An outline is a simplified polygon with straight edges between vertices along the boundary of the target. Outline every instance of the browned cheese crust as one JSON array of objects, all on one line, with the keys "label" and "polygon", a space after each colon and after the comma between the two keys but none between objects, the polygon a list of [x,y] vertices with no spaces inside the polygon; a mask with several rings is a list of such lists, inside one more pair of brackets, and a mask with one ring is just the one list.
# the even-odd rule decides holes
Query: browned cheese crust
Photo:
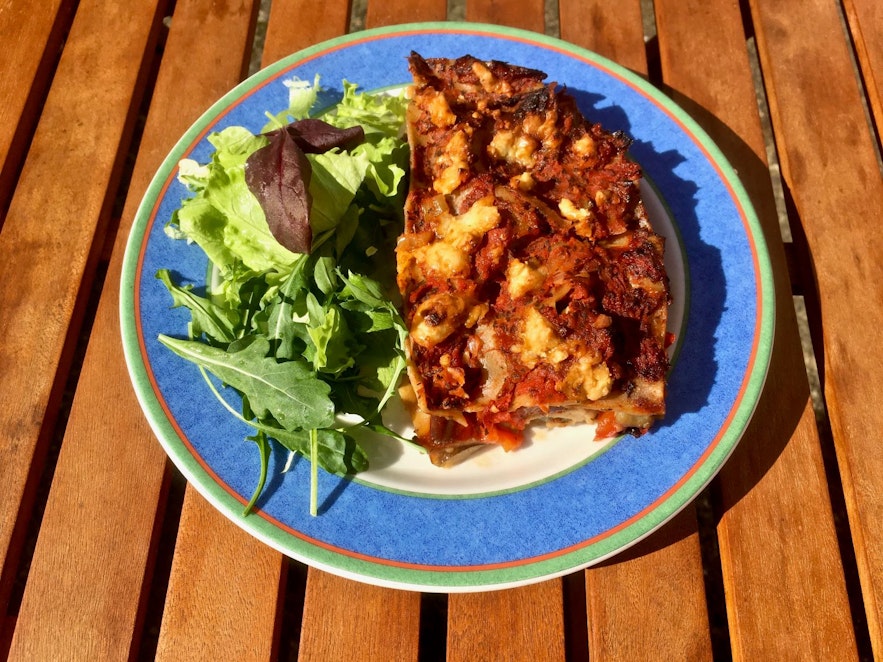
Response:
[{"label": "browned cheese crust", "polygon": [[484,62],[467,55],[456,59],[426,59],[414,53],[408,62],[414,79],[407,119],[411,158],[410,188],[405,211],[405,229],[397,248],[398,281],[410,335],[407,345],[410,387],[418,438],[439,465],[466,447],[488,442],[517,447],[528,424],[539,419],[550,425],[597,418],[599,435],[644,431],[665,412],[666,322],[670,293],[663,263],[663,239],[650,228],[639,191],[640,167],[626,156],[630,139],[584,119],[571,96],[545,81],[545,73],[494,61]]}]

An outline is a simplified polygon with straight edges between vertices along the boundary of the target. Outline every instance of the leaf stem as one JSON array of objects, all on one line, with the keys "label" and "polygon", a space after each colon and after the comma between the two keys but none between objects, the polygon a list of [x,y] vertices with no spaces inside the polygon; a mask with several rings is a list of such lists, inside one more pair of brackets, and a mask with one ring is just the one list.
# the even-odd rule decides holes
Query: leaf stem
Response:
[{"label": "leaf stem", "polygon": [[311,489],[310,490],[310,514],[317,517],[318,511],[318,435],[316,429],[311,429],[310,434]]},{"label": "leaf stem", "polygon": [[209,388],[221,404],[225,408],[237,419],[259,430],[262,429],[253,422],[246,419],[226,401],[226,400],[219,392],[209,376],[208,371],[202,366],[197,364],[198,368]]}]

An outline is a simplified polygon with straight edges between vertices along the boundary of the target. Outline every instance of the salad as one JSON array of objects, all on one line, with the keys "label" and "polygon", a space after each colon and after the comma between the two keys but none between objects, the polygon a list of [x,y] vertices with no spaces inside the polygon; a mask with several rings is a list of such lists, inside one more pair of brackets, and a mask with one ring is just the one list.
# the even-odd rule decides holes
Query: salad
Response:
[{"label": "salad", "polygon": [[[381,409],[395,392],[406,365],[403,344],[407,331],[396,304],[394,245],[402,229],[409,151],[403,132],[406,98],[392,94],[362,92],[345,80],[340,102],[318,113],[319,77],[312,82],[289,80],[289,108],[272,116],[259,135],[239,126],[228,127],[207,137],[214,149],[209,163],[181,160],[178,176],[193,195],[183,200],[165,228],[169,237],[198,244],[212,265],[204,297],[189,284],[177,284],[168,268],[155,274],[170,292],[173,306],[191,311],[186,337],[158,336],[161,343],[171,351],[197,365],[218,401],[234,416],[250,425],[261,460],[261,471],[244,515],[253,509],[265,486],[272,443],[282,445],[293,457],[298,453],[311,461],[310,511],[316,515],[318,468],[341,476],[365,470],[369,460],[357,440],[359,431],[366,429],[407,441],[382,423]],[[233,388],[242,398],[225,398],[224,388]]]}]

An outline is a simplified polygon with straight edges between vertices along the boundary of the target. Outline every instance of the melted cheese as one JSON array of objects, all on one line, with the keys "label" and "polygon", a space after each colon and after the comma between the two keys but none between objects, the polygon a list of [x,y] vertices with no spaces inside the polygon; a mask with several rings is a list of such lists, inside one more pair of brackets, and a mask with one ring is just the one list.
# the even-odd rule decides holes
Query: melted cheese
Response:
[{"label": "melted cheese", "polygon": [[596,144],[592,137],[588,134],[585,134],[573,143],[572,147],[574,152],[579,155],[586,156],[593,156],[596,152]]},{"label": "melted cheese", "polygon": [[450,194],[459,186],[468,167],[468,142],[466,134],[462,131],[455,131],[445,147],[443,155],[439,159],[436,166],[437,174],[432,185],[436,192],[443,194]]},{"label": "melted cheese", "polygon": [[530,172],[526,171],[514,178],[510,183],[513,187],[525,192],[533,189],[536,183]]},{"label": "melted cheese", "polygon": [[559,203],[559,210],[563,217],[573,221],[583,220],[589,217],[591,212],[587,209],[577,208],[573,202],[567,198],[563,198]]},{"label": "melted cheese", "polygon": [[594,216],[591,210],[583,208],[578,208],[570,199],[564,198],[558,203],[559,211],[563,218],[571,221],[575,232],[579,235],[585,237],[591,237],[593,234],[593,224]]},{"label": "melted cheese", "polygon": [[443,292],[426,298],[418,307],[413,317],[411,331],[411,338],[418,344],[425,347],[432,347],[446,338],[461,326],[466,308],[466,303],[463,298],[448,292]]},{"label": "melted cheese", "polygon": [[523,364],[531,369],[541,362],[545,362],[555,365],[568,358],[569,354],[568,350],[547,320],[536,310],[528,307],[523,324],[522,341],[520,347],[520,357]]},{"label": "melted cheese", "polygon": [[436,92],[431,96],[427,93],[428,100],[425,106],[429,112],[432,123],[436,126],[441,128],[452,126],[456,121],[456,117],[451,110],[446,98],[442,92]]},{"label": "melted cheese", "polygon": [[539,139],[545,149],[550,150],[554,150],[561,144],[561,137],[558,131],[557,126],[558,114],[555,110],[550,108],[542,116],[535,114],[531,114],[524,118],[522,125],[524,132],[528,135]]},{"label": "melted cheese", "polygon": [[487,196],[478,200],[465,212],[458,216],[442,210],[435,217],[435,231],[433,239],[430,231],[424,242],[412,241],[400,241],[396,253],[398,273],[413,281],[418,281],[430,276],[440,278],[467,277],[472,267],[471,254],[478,245],[481,237],[499,224],[500,215],[492,196]]},{"label": "melted cheese", "polygon": [[495,205],[493,196],[486,196],[479,199],[465,212],[458,216],[447,214],[441,215],[436,231],[442,241],[465,251],[471,250],[482,236],[497,226],[500,221],[499,211]]},{"label": "melted cheese", "polygon": [[567,394],[590,400],[597,400],[609,394],[612,386],[612,379],[607,365],[591,356],[582,356],[573,363],[559,387],[561,391]]},{"label": "melted cheese", "polygon": [[489,154],[494,158],[504,160],[509,163],[515,163],[527,169],[535,164],[535,151],[537,147],[537,141],[530,136],[522,133],[518,134],[511,131],[498,131],[488,145]]},{"label": "melted cheese", "polygon": [[540,287],[546,278],[540,269],[533,269],[522,261],[513,258],[509,262],[506,273],[508,294],[514,299]]},{"label": "melted cheese", "polygon": [[415,257],[424,273],[433,273],[444,276],[456,276],[468,274],[471,264],[468,254],[451,243],[447,242],[434,242],[415,251]]},{"label": "melted cheese", "polygon": [[511,91],[511,85],[505,80],[496,77],[483,62],[477,61],[472,64],[473,73],[477,76],[482,87],[485,91],[490,93],[509,94]]}]

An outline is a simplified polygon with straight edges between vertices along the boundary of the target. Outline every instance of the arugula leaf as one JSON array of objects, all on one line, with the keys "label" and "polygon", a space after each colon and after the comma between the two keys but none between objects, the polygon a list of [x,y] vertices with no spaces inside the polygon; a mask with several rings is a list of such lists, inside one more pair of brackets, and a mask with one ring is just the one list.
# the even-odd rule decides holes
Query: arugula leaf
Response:
[{"label": "arugula leaf", "polygon": [[294,319],[304,314],[306,306],[305,298],[309,288],[310,281],[305,269],[313,262],[303,255],[294,268],[279,287],[276,296],[267,306],[267,337],[273,345],[273,354],[280,360],[296,359],[304,349],[298,345],[300,338]]},{"label": "arugula leaf", "polygon": [[334,419],[334,406],[329,396],[330,386],[316,377],[305,361],[276,362],[275,358],[268,357],[270,343],[264,338],[256,337],[243,347],[231,352],[222,350],[196,341],[182,340],[160,335],[160,342],[175,353],[203,367],[248,398],[249,405],[259,418],[270,414],[288,430],[307,429],[332,426]]},{"label": "arugula leaf", "polygon": [[218,305],[209,299],[194,294],[191,286],[182,287],[173,283],[169,269],[159,269],[155,276],[165,285],[172,297],[174,307],[186,307],[191,311],[190,337],[198,337],[204,333],[215,340],[230,342],[235,339],[234,329],[239,321],[239,317],[234,310]]},{"label": "arugula leaf", "polygon": [[243,511],[243,516],[249,514],[254,507],[263,490],[267,478],[270,452],[270,443],[265,432],[260,430],[253,436],[248,437],[248,440],[255,442],[258,447],[260,456],[260,465],[261,469],[258,481],[252,496]]},{"label": "arugula leaf", "polygon": [[[351,436],[338,429],[326,428],[316,429],[318,466],[333,474],[343,476],[366,470],[368,466],[368,458],[364,451]],[[267,432],[284,447],[291,451],[300,453],[306,457],[310,457],[310,430],[292,431],[276,429]]]}]

